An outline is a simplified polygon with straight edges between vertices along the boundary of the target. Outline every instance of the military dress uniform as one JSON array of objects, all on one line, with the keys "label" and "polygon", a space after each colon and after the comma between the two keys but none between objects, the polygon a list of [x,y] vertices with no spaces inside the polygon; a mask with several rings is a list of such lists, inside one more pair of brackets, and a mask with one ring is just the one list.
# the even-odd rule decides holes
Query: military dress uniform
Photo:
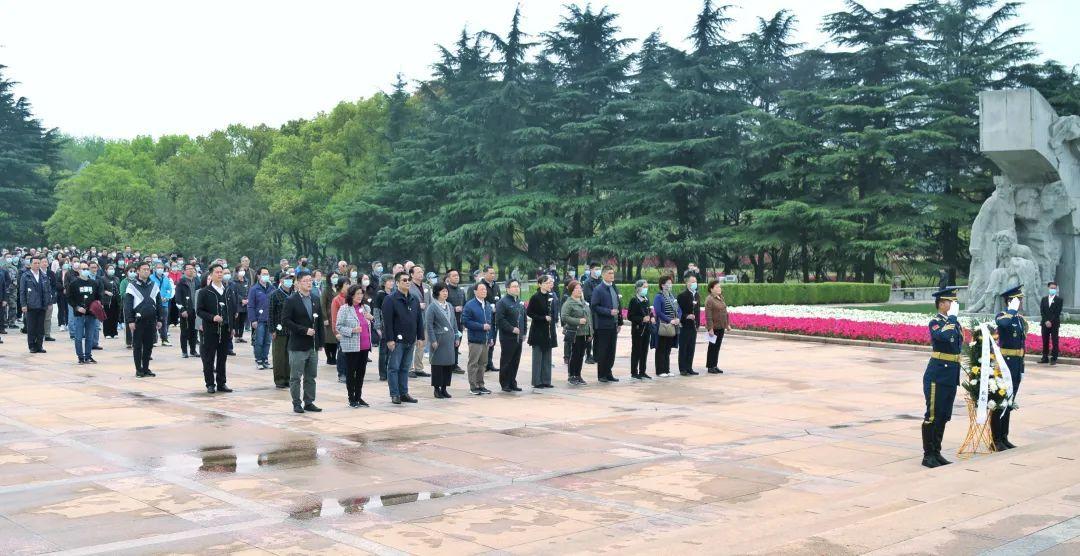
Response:
[{"label": "military dress uniform", "polygon": [[[931,468],[952,463],[941,456],[941,444],[946,424],[951,418],[960,376],[960,357],[963,341],[962,329],[956,316],[946,316],[939,313],[928,324],[933,351],[925,370],[923,380],[923,387],[926,409],[922,426],[922,437],[924,454],[922,465]],[[956,288],[946,288],[934,293],[934,298],[956,302]]]},{"label": "military dress uniform", "polygon": [[[999,345],[1006,362],[1012,380],[1014,397],[1018,391],[1025,368],[1024,358],[1026,337],[1030,326],[1026,319],[1015,310],[1008,309],[997,315],[996,320],[999,336]],[[1016,447],[1008,439],[1012,408],[1011,406],[1002,411],[994,411],[991,415],[991,430],[996,450],[1000,451]],[[1020,285],[1001,294],[1007,305],[1012,299],[1025,297]]]}]

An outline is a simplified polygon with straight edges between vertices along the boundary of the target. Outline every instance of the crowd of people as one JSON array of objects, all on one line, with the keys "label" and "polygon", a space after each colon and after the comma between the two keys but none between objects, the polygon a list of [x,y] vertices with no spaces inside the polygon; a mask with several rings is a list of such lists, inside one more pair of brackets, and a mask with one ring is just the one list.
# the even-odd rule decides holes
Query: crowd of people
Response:
[{"label": "crowd of people", "polygon": [[181,358],[200,357],[205,387],[208,394],[233,392],[227,381],[228,358],[249,336],[256,368],[269,370],[276,387],[289,390],[295,413],[316,412],[316,378],[320,362],[334,367],[353,407],[368,406],[362,396],[367,365],[377,355],[378,380],[387,382],[390,399],[393,404],[418,403],[409,392],[409,380],[429,376],[435,399],[449,398],[452,374],[465,374],[471,395],[490,394],[484,374],[497,372],[502,392],[519,392],[518,370],[525,343],[531,348],[531,387],[535,390],[553,388],[552,357],[560,343],[569,386],[587,386],[582,367],[595,364],[597,382],[619,382],[614,372],[617,340],[629,320],[631,380],[651,380],[647,367],[651,349],[656,377],[671,377],[671,350],[678,349],[677,370],[681,376],[697,375],[693,365],[700,329],[707,334],[707,373],[720,374],[718,359],[725,332],[730,327],[721,284],[715,279],[699,292],[700,271],[692,264],[682,277],[686,287],[675,296],[673,275],[661,275],[654,294],[648,281],[637,280],[630,300],[624,300],[615,284],[615,268],[591,262],[579,279],[572,270],[561,277],[554,264],[536,273],[534,293],[524,300],[522,279],[515,272],[504,282],[497,282],[493,266],[474,271],[470,284],[463,284],[461,270],[449,269],[440,276],[409,260],[386,269],[380,261],[370,263],[370,272],[341,259],[323,271],[305,258],[279,260],[277,268],[253,267],[246,255],[232,268],[224,257],[206,261],[177,254],[145,254],[128,246],[121,250],[57,248],[17,248],[0,253],[0,344],[8,326],[22,326],[30,353],[45,353],[45,342],[53,342],[54,325],[74,342],[77,365],[95,364],[94,351],[103,349],[99,337],[118,338],[122,330],[138,378],[155,377],[151,364],[155,347],[171,347],[171,330],[178,328]]}]

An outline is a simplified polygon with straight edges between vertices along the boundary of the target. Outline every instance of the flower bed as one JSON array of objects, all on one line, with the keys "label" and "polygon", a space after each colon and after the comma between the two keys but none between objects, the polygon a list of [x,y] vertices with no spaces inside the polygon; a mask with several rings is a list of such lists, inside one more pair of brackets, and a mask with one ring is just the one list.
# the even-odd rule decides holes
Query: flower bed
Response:
[{"label": "flower bed", "polygon": [[[930,345],[930,340],[927,323],[917,324],[877,322],[844,318],[835,318],[776,316],[733,310],[730,314],[732,327],[736,329],[754,330],[811,336],[839,338],[919,345]],[[1080,357],[1080,338],[1060,337],[1060,356],[1069,357]],[[1042,341],[1040,334],[1029,334],[1026,340],[1026,350],[1030,353],[1041,353]],[[970,337],[970,331],[965,331],[966,342]],[[961,319],[961,324],[969,324],[966,319]]]}]

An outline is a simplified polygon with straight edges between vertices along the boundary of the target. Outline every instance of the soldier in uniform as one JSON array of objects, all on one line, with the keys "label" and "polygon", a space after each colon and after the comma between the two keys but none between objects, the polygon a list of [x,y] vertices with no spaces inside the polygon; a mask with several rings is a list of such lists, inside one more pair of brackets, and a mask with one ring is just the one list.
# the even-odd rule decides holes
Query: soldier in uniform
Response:
[{"label": "soldier in uniform", "polygon": [[947,287],[934,293],[938,314],[933,317],[929,324],[929,329],[933,350],[923,376],[923,386],[926,408],[922,425],[923,458],[922,465],[931,468],[952,463],[941,456],[941,444],[946,424],[951,418],[953,405],[959,383],[960,361],[963,339],[962,329],[958,321],[959,307],[956,287]]},{"label": "soldier in uniform", "polygon": [[[1019,388],[1024,371],[1025,343],[1030,324],[1019,313],[1024,295],[1021,285],[1002,293],[1007,309],[997,315],[996,320],[999,336],[999,346],[1009,368],[1013,386],[1013,395],[1015,396]],[[994,442],[995,450],[1000,451],[1016,447],[1008,439],[1012,408],[1008,407],[1003,411],[997,410],[991,413],[991,430]]]}]

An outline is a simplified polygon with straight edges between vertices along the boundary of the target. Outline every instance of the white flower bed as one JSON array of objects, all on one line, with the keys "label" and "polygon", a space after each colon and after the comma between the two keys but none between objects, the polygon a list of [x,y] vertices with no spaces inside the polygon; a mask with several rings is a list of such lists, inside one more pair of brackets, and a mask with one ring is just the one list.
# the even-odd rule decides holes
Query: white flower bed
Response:
[{"label": "white flower bed", "polygon": [[[734,313],[753,314],[777,317],[812,318],[841,319],[862,322],[878,322],[892,324],[904,324],[924,326],[928,324],[929,316],[924,314],[886,311],[865,310],[815,305],[768,305],[766,306],[746,306],[729,308],[729,312]],[[1062,324],[1060,332],[1061,337],[1069,337],[1080,338],[1080,325],[1074,324]],[[1029,320],[1032,327],[1029,333],[1040,334],[1038,322]],[[961,323],[966,324],[970,318],[960,316]]]}]

